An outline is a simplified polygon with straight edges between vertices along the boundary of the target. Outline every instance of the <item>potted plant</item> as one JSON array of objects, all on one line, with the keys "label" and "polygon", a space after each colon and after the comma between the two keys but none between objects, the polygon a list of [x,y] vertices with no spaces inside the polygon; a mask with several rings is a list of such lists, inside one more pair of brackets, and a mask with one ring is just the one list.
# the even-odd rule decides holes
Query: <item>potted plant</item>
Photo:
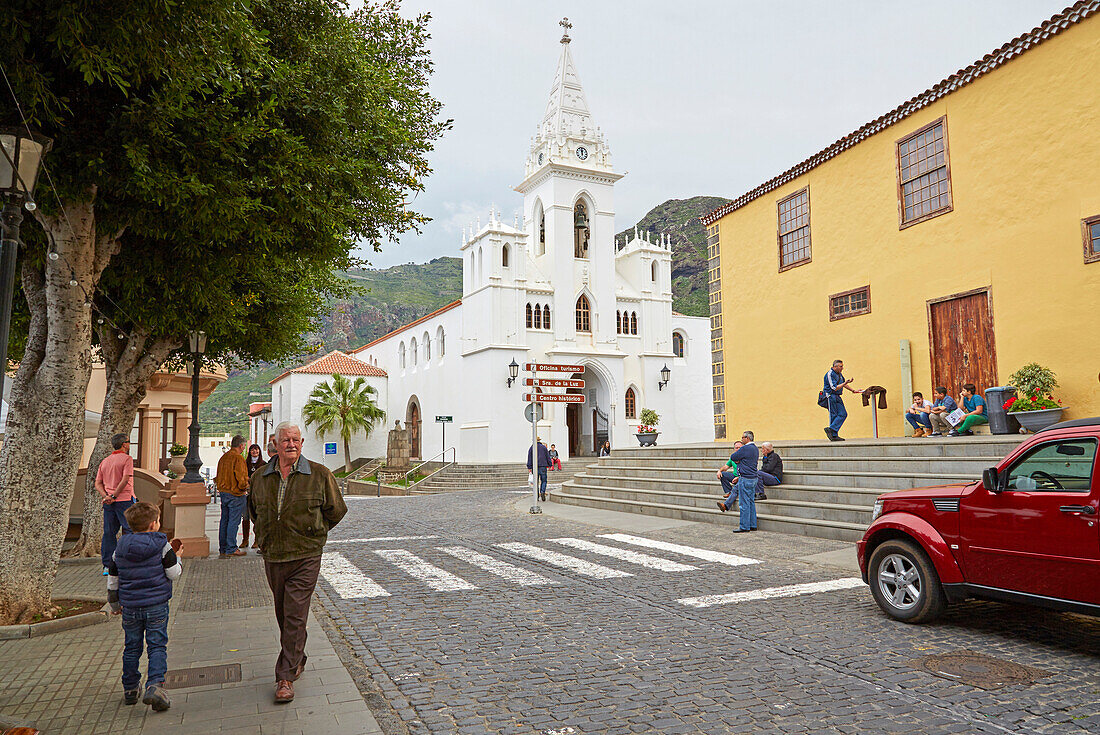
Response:
[{"label": "potted plant", "polygon": [[636,436],[641,446],[655,446],[658,433],[655,428],[659,421],[659,415],[651,409],[643,408],[639,416],[640,424],[637,430]]},{"label": "potted plant", "polygon": [[1035,363],[1030,363],[1017,370],[1010,378],[1010,384],[1017,389],[1017,396],[1009,399],[1004,405],[1005,410],[1013,415],[1025,429],[1035,432],[1060,421],[1063,410],[1060,400],[1054,400],[1052,393],[1058,385],[1054,371]]},{"label": "potted plant", "polygon": [[169,478],[174,479],[183,475],[186,471],[183,464],[184,458],[188,451],[188,447],[178,443],[173,443],[168,450],[171,458],[169,464],[169,471],[173,473]]}]

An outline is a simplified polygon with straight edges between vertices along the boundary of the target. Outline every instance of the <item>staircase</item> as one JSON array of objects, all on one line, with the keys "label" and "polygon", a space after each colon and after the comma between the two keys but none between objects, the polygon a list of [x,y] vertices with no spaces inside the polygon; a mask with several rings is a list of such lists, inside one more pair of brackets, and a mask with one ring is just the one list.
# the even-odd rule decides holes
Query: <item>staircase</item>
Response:
[{"label": "staircase", "polygon": [[[512,464],[455,464],[414,486],[409,495],[421,495],[468,490],[518,488],[528,487],[528,471],[524,462]],[[578,473],[584,470],[586,462],[594,462],[596,458],[576,458],[562,464],[563,470],[556,470],[548,472],[548,486],[570,480]]]},{"label": "staircase", "polygon": [[[760,529],[849,541],[859,540],[869,524],[873,503],[880,494],[894,490],[980,479],[982,470],[1000,460],[1025,438],[1013,435],[956,438],[853,440],[842,442],[775,442],[775,448],[784,461],[784,483],[765,489],[769,500],[756,502]],[[551,499],[559,503],[730,525],[739,523],[736,511],[721,513],[716,504],[723,494],[715,474],[731,453],[732,445],[707,444],[690,446],[619,449],[585,468],[558,490],[551,490]]]}]

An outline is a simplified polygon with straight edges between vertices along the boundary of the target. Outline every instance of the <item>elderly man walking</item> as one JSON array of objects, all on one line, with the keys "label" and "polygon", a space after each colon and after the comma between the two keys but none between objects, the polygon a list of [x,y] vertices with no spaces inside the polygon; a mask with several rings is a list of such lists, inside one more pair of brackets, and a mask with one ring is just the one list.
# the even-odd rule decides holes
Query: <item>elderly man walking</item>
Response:
[{"label": "elderly man walking", "polygon": [[240,435],[235,435],[231,441],[230,449],[222,455],[217,467],[216,484],[221,499],[221,513],[219,527],[219,559],[245,556],[246,552],[238,546],[237,535],[243,514],[246,510],[246,497],[249,487],[249,481],[246,463],[243,454],[245,439]]},{"label": "elderly man walking", "polygon": [[129,454],[130,442],[128,435],[119,433],[112,436],[111,442],[114,452],[102,460],[96,473],[95,488],[102,501],[104,519],[101,546],[101,558],[103,569],[103,575],[107,575],[117,544],[117,537],[120,531],[127,533],[132,532],[123,513],[135,503],[133,491],[133,476],[134,462],[133,457]]},{"label": "elderly man walking", "polygon": [[301,428],[289,421],[277,425],[275,432],[277,455],[253,474],[248,499],[248,509],[254,524],[255,536],[264,557],[265,571],[274,598],[275,612],[280,631],[281,650],[275,666],[275,703],[287,703],[294,699],[293,683],[303,673],[307,658],[305,654],[306,630],[309,608],[321,565],[321,558],[329,530],[343,518],[347,509],[333,475],[324,465],[309,461],[302,456]]}]

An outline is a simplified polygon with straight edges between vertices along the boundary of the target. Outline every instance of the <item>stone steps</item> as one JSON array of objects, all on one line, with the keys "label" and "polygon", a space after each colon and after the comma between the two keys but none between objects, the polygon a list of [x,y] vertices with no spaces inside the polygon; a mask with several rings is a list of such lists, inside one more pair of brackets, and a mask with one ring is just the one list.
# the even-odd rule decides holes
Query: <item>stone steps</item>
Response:
[{"label": "stone steps", "polygon": [[[774,442],[776,449],[784,459],[784,484],[764,489],[769,499],[756,504],[760,528],[849,541],[858,540],[867,526],[874,501],[881,493],[923,486],[970,482],[980,479],[981,472],[1015,448],[1024,437],[1013,435],[942,439],[893,439],[834,442]],[[720,513],[716,504],[723,492],[715,474],[732,452],[731,443],[683,446],[622,449],[587,466],[558,490],[549,491],[556,502],[666,517],[729,524],[737,523],[737,513]]]}]

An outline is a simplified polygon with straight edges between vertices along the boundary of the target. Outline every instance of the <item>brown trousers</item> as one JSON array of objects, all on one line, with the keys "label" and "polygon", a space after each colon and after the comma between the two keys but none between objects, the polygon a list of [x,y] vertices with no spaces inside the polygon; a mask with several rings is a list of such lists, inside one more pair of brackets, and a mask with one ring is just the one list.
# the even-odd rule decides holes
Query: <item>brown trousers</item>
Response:
[{"label": "brown trousers", "polygon": [[272,562],[265,560],[265,571],[274,599],[275,612],[280,631],[281,651],[276,663],[275,679],[293,681],[298,678],[297,671],[300,666],[304,666],[307,658],[304,651],[307,637],[306,629],[311,600],[320,570],[321,555],[314,557],[286,562]]}]

